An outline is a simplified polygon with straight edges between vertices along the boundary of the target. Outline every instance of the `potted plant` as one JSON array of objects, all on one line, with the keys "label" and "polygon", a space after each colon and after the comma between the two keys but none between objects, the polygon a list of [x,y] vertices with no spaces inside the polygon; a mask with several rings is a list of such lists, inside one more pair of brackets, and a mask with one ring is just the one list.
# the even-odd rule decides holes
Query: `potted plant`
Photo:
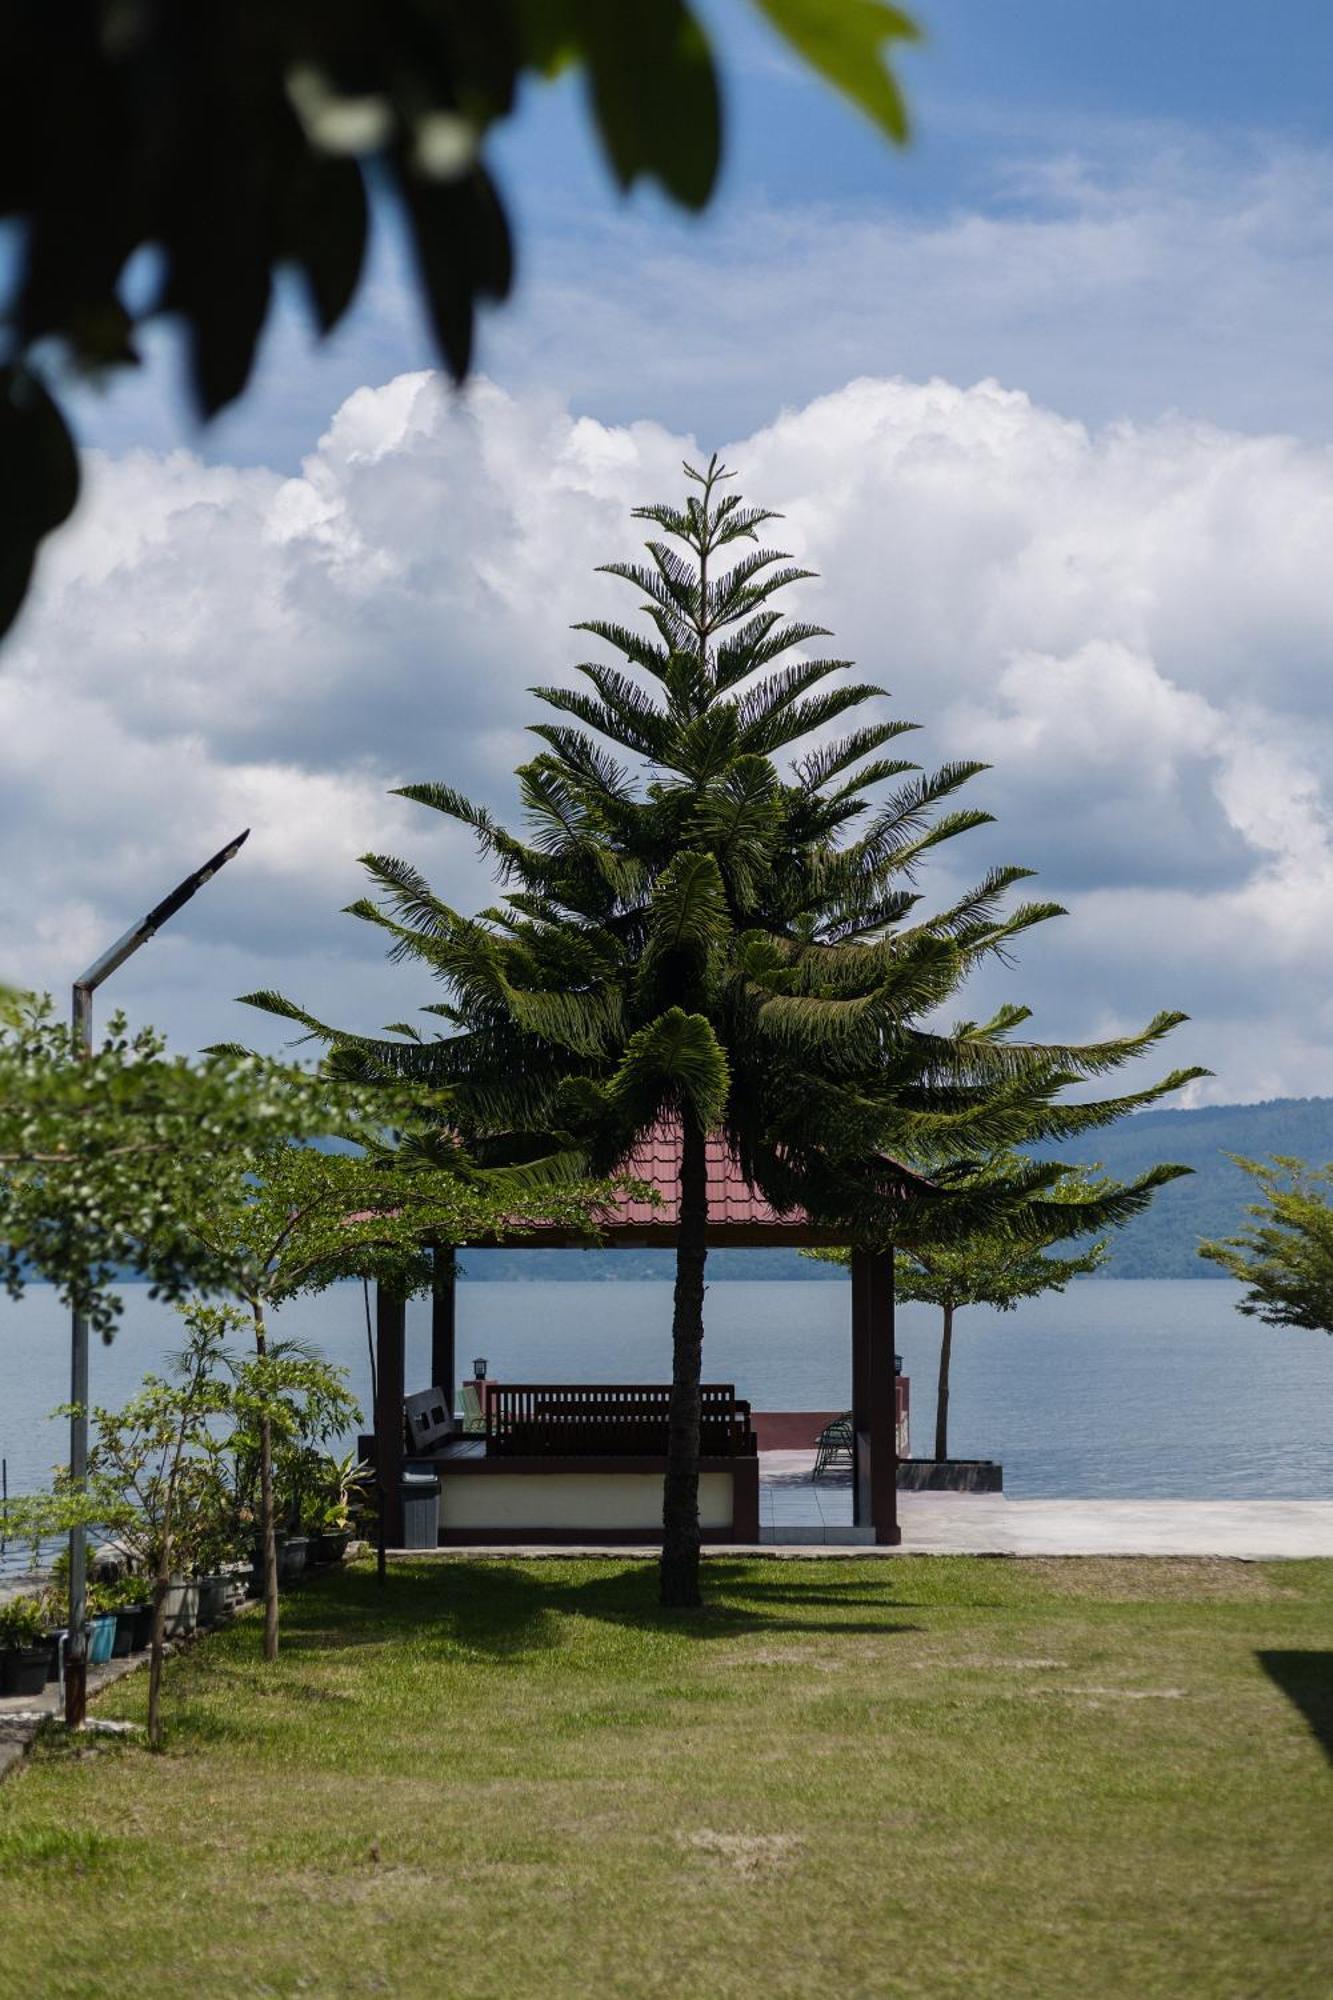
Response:
[{"label": "potted plant", "polygon": [[41,1694],[46,1683],[50,1649],[46,1635],[47,1617],[42,1600],[31,1596],[18,1596],[0,1604],[0,1694],[7,1696],[32,1696]]},{"label": "potted plant", "polygon": [[217,1624],[231,1612],[233,1601],[233,1577],[229,1567],[235,1552],[236,1531],[220,1453],[210,1456],[210,1470],[206,1488],[202,1480],[195,1495],[195,1512],[192,1548],[198,1596],[197,1620],[203,1627]]},{"label": "potted plant", "polygon": [[231,1600],[231,1579],[225,1571],[214,1569],[198,1574],[195,1580],[198,1592],[197,1618],[200,1625],[207,1626],[218,1624],[228,1613]]},{"label": "potted plant", "polygon": [[205,1537],[217,1524],[220,1497],[210,1446],[214,1421],[229,1412],[230,1398],[223,1370],[223,1343],[228,1324],[225,1313],[197,1306],[184,1312],[188,1341],[173,1363],[171,1380],[148,1375],[138,1393],[119,1412],[95,1408],[96,1442],[89,1459],[90,1482],[121,1496],[127,1518],[117,1525],[124,1550],[151,1577],[154,1605],[148,1702],[148,1738],[155,1746],[161,1742],[161,1682],[165,1640],[192,1631],[197,1620],[199,1588],[190,1576]]},{"label": "potted plant", "polygon": [[117,1618],[114,1612],[97,1611],[90,1599],[89,1607],[87,1660],[90,1665],[104,1665],[112,1658],[117,1630]]},{"label": "potted plant", "polygon": [[116,1627],[111,1657],[125,1657],[147,1646],[151,1633],[151,1592],[142,1579],[127,1574],[119,1578],[96,1585],[90,1595],[96,1610],[116,1616]]},{"label": "potted plant", "polygon": [[343,1560],[351,1535],[353,1494],[370,1469],[353,1450],[340,1459],[328,1455],[322,1459],[323,1477],[310,1504],[307,1516],[312,1535],[310,1559],[317,1563],[328,1563]]},{"label": "potted plant", "polygon": [[279,1581],[285,1584],[298,1580],[305,1572],[309,1547],[309,1538],[299,1534],[284,1534],[277,1538],[277,1557]]},{"label": "potted plant", "polygon": [[230,1443],[236,1469],[235,1487],[239,1503],[251,1512],[259,1528],[255,1578],[265,1599],[264,1657],[277,1658],[279,1587],[299,1579],[307,1565],[325,1496],[327,1447],[354,1427],[361,1413],[347,1390],[345,1374],[298,1341],[269,1341],[260,1301],[254,1300],[257,1354],[234,1365],[236,1422]]},{"label": "potted plant", "polygon": [[182,1573],[177,1572],[170,1575],[160,1587],[162,1591],[164,1638],[185,1637],[194,1632],[198,1624],[199,1588],[197,1581]]}]

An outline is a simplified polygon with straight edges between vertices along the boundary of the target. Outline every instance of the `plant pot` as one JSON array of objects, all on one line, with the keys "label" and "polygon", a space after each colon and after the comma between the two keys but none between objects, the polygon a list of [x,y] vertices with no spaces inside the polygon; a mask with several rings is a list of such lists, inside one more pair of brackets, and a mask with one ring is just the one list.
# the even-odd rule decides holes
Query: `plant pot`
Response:
[{"label": "plant pot", "polygon": [[197,1622],[199,1593],[197,1583],[177,1578],[168,1585],[165,1602],[165,1637],[173,1638],[185,1635],[194,1630]]},{"label": "plant pot", "polygon": [[150,1601],[118,1612],[119,1620],[128,1624],[130,1631],[130,1648],[132,1652],[144,1651],[151,1645],[153,1614],[152,1605]]},{"label": "plant pot", "polygon": [[1002,1465],[990,1460],[934,1460],[903,1458],[898,1461],[896,1484],[901,1491],[947,1491],[969,1493],[998,1493],[1003,1491]]},{"label": "plant pot", "polygon": [[128,1657],[132,1649],[133,1632],[135,1615],[133,1610],[118,1608],[114,1615],[115,1619],[115,1629],[111,1652],[111,1658],[121,1658]]},{"label": "plant pot", "polygon": [[46,1684],[50,1655],[49,1645],[43,1642],[35,1646],[10,1649],[0,1653],[0,1694],[7,1696],[41,1696]]},{"label": "plant pot", "polygon": [[230,1606],[230,1579],[225,1573],[211,1573],[198,1578],[198,1620],[201,1625],[214,1625],[227,1615]]},{"label": "plant pot", "polygon": [[350,1539],[350,1530],[322,1532],[312,1537],[308,1559],[320,1564],[328,1564],[343,1561]]},{"label": "plant pot", "polygon": [[306,1568],[309,1544],[308,1538],[301,1536],[288,1536],[279,1543],[277,1551],[278,1575],[280,1584],[294,1582],[302,1576]]},{"label": "plant pot", "polygon": [[88,1665],[106,1664],[111,1658],[116,1635],[117,1619],[114,1614],[93,1617],[88,1624]]}]

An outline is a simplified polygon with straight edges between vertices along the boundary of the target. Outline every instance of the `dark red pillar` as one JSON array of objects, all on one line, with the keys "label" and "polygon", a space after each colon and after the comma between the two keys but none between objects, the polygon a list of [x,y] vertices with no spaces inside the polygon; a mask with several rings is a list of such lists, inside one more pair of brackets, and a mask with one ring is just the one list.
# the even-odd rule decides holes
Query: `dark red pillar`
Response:
[{"label": "dark red pillar", "polygon": [[436,1245],[432,1253],[431,1346],[431,1372],[428,1386],[440,1388],[444,1393],[446,1410],[453,1411],[458,1381],[456,1359],[456,1291],[457,1273],[456,1252],[452,1246]]},{"label": "dark red pillar", "polygon": [[855,1524],[873,1527],[875,1543],[894,1546],[902,1540],[897,1518],[897,1473],[893,1254],[853,1250],[851,1261],[852,1319],[852,1407],[855,1448],[853,1495]]},{"label": "dark red pillar", "polygon": [[376,1455],[382,1501],[384,1541],[388,1547],[401,1547],[403,1536],[401,1483],[404,1454],[405,1340],[406,1303],[376,1284],[376,1357],[377,1391],[375,1414]]}]

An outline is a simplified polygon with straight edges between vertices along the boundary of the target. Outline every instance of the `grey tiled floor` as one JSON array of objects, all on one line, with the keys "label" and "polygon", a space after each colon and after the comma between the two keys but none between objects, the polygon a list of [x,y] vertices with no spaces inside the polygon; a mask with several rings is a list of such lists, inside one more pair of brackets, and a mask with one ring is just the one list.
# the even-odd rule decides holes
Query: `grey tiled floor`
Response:
[{"label": "grey tiled floor", "polygon": [[760,1453],[760,1541],[793,1544],[805,1542],[847,1543],[869,1538],[869,1531],[854,1529],[850,1472],[843,1469],[828,1471],[818,1482],[812,1481],[813,1451],[777,1451]]}]

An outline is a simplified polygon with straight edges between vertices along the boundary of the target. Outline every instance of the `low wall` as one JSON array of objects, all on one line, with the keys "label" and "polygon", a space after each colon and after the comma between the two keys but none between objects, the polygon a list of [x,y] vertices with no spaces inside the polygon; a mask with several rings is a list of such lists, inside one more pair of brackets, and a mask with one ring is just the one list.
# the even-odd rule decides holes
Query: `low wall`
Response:
[{"label": "low wall", "polygon": [[1002,1466],[997,1462],[986,1460],[926,1460],[909,1458],[898,1461],[897,1484],[900,1490],[999,1493],[1003,1491]]},{"label": "low wall", "polygon": [[[663,1506],[663,1474],[623,1472],[612,1475],[567,1471],[537,1477],[523,1473],[505,1473],[481,1480],[445,1471],[441,1480],[440,1531],[498,1529],[540,1532],[547,1528],[576,1529],[590,1536],[608,1527],[645,1535],[661,1531]],[[733,1516],[732,1475],[710,1471],[699,1479],[699,1514],[703,1531],[730,1530]]]},{"label": "low wall", "polygon": [[751,1419],[759,1451],[811,1449],[815,1447],[820,1431],[843,1412],[831,1411],[794,1411],[752,1412]]},{"label": "low wall", "polygon": [[[814,1450],[822,1428],[844,1413],[838,1410],[818,1411],[752,1411],[751,1420],[760,1452],[784,1450]],[[898,1455],[903,1459],[910,1454],[910,1378],[901,1374],[895,1379]]]},{"label": "low wall", "polygon": [[[446,1545],[485,1543],[640,1542],[661,1539],[665,1462],[662,1458],[604,1457],[539,1458],[467,1456],[451,1460],[447,1452],[434,1462],[440,1478],[440,1543]],[[758,1459],[751,1457],[701,1460],[699,1484],[700,1522],[704,1541],[758,1543]]]}]

